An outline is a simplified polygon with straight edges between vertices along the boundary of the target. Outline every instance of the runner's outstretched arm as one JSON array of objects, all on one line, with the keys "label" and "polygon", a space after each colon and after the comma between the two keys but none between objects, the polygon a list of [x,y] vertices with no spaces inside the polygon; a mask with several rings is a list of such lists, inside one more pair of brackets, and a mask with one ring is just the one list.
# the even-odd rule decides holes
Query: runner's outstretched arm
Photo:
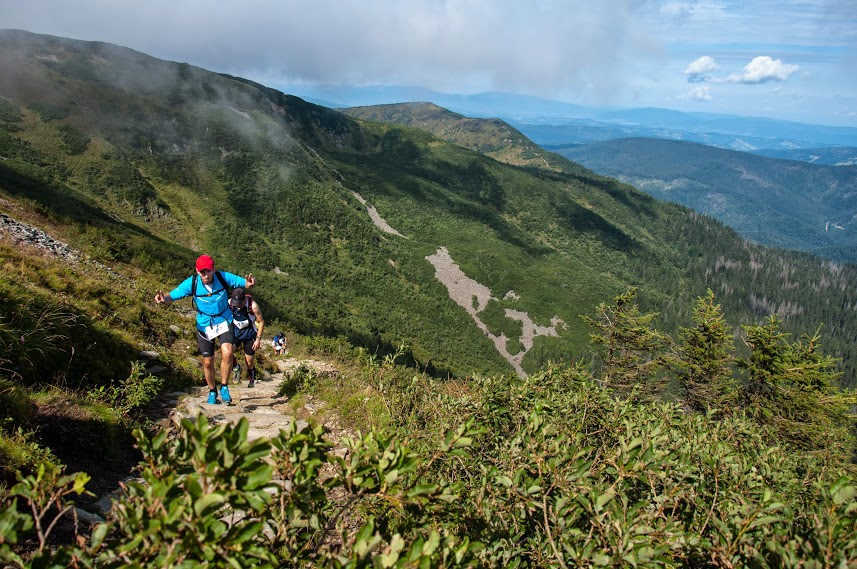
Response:
[{"label": "runner's outstretched arm", "polygon": [[164,304],[169,305],[174,301],[169,294],[164,295],[161,290],[158,290],[155,295],[154,299],[157,304]]}]

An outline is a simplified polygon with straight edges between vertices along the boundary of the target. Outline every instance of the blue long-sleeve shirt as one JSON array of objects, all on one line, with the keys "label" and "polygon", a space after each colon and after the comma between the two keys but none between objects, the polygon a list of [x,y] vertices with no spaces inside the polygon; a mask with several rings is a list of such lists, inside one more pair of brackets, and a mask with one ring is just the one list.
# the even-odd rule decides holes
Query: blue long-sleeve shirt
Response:
[{"label": "blue long-sleeve shirt", "polygon": [[[196,290],[192,291],[193,276],[189,277],[170,292],[169,296],[173,301],[196,294],[194,299],[197,309],[197,318],[196,322],[198,330],[203,331],[209,326],[215,326],[225,321],[230,323],[233,318],[228,303],[229,297],[228,292],[216,275],[209,291],[201,277],[197,275],[196,282]],[[224,277],[224,281],[232,288],[246,287],[246,279],[237,275],[223,271],[217,271]]]}]

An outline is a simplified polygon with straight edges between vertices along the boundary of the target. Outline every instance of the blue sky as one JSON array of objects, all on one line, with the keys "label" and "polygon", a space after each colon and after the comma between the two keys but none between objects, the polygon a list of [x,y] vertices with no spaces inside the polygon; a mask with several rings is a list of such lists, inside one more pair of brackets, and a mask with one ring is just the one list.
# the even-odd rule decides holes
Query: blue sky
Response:
[{"label": "blue sky", "polygon": [[502,91],[533,95],[589,106],[650,107],[768,117],[828,125],[857,126],[857,0],[806,1],[802,0],[693,1],[633,0],[186,0],[127,2],[111,0],[0,0],[0,26],[81,39],[118,43],[158,57],[250,78],[268,85],[323,84],[384,85],[416,85],[447,93]]}]

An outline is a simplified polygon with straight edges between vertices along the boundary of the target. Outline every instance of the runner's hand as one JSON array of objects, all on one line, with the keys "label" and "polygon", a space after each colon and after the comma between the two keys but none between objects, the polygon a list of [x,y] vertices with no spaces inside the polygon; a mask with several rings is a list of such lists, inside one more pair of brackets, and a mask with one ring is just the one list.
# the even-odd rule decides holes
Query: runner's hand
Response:
[{"label": "runner's hand", "polygon": [[255,285],[255,279],[252,275],[252,273],[249,274],[245,276],[246,284],[245,288],[249,288]]},{"label": "runner's hand", "polygon": [[161,304],[165,302],[165,298],[161,290],[158,290],[155,295],[154,299],[157,304]]}]

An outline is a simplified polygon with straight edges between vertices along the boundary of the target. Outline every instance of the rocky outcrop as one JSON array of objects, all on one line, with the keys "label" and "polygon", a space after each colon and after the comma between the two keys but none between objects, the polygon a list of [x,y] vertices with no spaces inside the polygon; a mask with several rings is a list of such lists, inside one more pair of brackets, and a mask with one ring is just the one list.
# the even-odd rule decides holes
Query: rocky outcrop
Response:
[{"label": "rocky outcrop", "polygon": [[25,247],[33,247],[49,255],[70,263],[77,263],[84,262],[95,267],[114,278],[119,278],[118,274],[109,267],[91,259],[79,251],[71,247],[67,244],[54,238],[42,230],[14,219],[6,214],[0,213],[0,235],[4,235],[17,245]]},{"label": "rocky outcrop", "polygon": [[35,247],[52,255],[74,263],[79,262],[82,257],[81,253],[62,242],[55,239],[42,230],[16,220],[5,214],[0,213],[0,232],[6,234],[17,244],[22,244]]}]

